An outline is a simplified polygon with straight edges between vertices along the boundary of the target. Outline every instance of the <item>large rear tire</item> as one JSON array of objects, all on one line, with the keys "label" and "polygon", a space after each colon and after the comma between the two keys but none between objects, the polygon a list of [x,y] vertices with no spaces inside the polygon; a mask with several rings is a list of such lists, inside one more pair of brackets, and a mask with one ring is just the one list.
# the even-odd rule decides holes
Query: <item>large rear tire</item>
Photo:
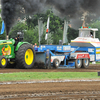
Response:
[{"label": "large rear tire", "polygon": [[82,68],[88,68],[89,67],[89,63],[90,63],[89,59],[83,59],[82,62]]},{"label": "large rear tire", "polygon": [[7,60],[5,56],[0,56],[0,68],[4,68],[7,67]]},{"label": "large rear tire", "polygon": [[16,60],[17,68],[21,68],[30,69],[34,67],[35,57],[35,52],[33,47],[31,46],[33,45],[27,44],[23,44],[18,50],[16,53]]},{"label": "large rear tire", "polygon": [[75,62],[75,67],[79,69],[80,68],[82,67],[82,60],[80,59],[76,59]]}]

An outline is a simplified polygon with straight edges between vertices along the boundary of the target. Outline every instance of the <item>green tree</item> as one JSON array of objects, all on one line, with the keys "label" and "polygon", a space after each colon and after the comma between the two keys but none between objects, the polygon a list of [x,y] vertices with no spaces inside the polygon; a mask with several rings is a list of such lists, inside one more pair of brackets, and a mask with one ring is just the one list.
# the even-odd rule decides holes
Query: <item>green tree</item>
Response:
[{"label": "green tree", "polygon": [[78,35],[79,31],[69,27],[68,30],[68,34],[67,35],[68,39],[68,43],[72,42],[70,41],[78,37]]},{"label": "green tree", "polygon": [[[24,41],[30,42],[32,44],[37,43],[38,45],[39,41],[39,37],[38,26],[38,19],[41,18],[42,18],[44,25],[44,29],[43,34],[41,38],[42,38],[41,40],[41,44],[47,44],[47,40],[46,42],[45,38],[47,23],[48,16],[50,16],[50,24],[49,31],[48,35],[49,33],[49,37],[48,41],[50,45],[50,43],[57,44],[59,44],[59,40],[62,40],[63,38],[64,21],[64,20],[60,18],[57,16],[55,16],[51,10],[49,10],[44,14],[38,14],[30,16],[27,16],[26,19],[25,23],[21,22],[19,22],[13,27],[12,28],[9,34],[10,39],[11,38],[15,38],[17,34],[17,32],[21,32],[24,33]],[[70,40],[75,39],[78,35],[78,31],[71,28],[70,29],[69,27],[67,36],[68,38],[68,42],[70,42]],[[6,34],[4,32],[4,34],[0,36],[0,38],[3,38],[1,39],[5,38]],[[1,23],[3,22],[0,19]],[[0,27],[1,29],[1,24]]]},{"label": "green tree", "polygon": [[37,44],[38,46],[39,42],[38,40],[39,40],[38,30],[38,26],[37,26],[33,29],[31,29],[24,32],[24,41],[26,41],[32,44],[38,43]]},{"label": "green tree", "polygon": [[62,40],[63,38],[63,28],[58,28],[56,32],[51,34],[53,34],[53,44],[59,44],[59,40]]},{"label": "green tree", "polygon": [[17,32],[20,32],[25,33],[23,32],[27,31],[28,27],[25,23],[19,22],[13,27],[12,28],[9,34],[9,38],[15,38],[17,36]]},{"label": "green tree", "polygon": [[[36,26],[38,25],[38,19],[41,18],[42,18],[43,21],[46,29],[47,25],[47,20],[49,15],[50,17],[50,22],[49,33],[51,34],[51,38],[53,35],[54,38],[52,38],[54,40],[52,40],[54,44],[55,44],[59,43],[59,39],[62,39],[63,30],[62,32],[63,26],[63,20],[59,18],[59,17],[54,15],[52,11],[51,13],[51,10],[49,10],[45,13],[47,14],[38,14],[31,16],[27,16],[27,18],[26,22],[28,26],[28,30],[31,29],[32,29]],[[41,42],[42,44],[47,42],[43,39],[45,39],[46,30],[44,28],[45,31],[42,37],[42,41]]]},{"label": "green tree", "polygon": [[96,33],[96,38],[99,38],[100,40],[100,21],[98,20],[97,20],[89,25],[91,26],[89,27],[93,28],[97,28],[98,30]]}]

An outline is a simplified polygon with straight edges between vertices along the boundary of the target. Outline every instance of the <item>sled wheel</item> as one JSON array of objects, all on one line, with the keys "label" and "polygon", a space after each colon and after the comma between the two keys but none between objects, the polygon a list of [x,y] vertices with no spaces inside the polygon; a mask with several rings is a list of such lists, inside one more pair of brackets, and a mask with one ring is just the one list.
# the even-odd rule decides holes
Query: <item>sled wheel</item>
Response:
[{"label": "sled wheel", "polygon": [[59,60],[58,59],[54,59],[53,63],[53,67],[56,68],[60,67],[59,66]]},{"label": "sled wheel", "polygon": [[82,66],[82,60],[80,59],[76,59],[75,62],[75,67],[77,68],[81,68]]},{"label": "sled wheel", "polygon": [[18,50],[16,53],[16,63],[18,68],[24,68],[28,69],[33,68],[35,60],[35,52],[33,47],[29,44],[23,44]]},{"label": "sled wheel", "polygon": [[5,56],[0,56],[0,68],[5,68],[7,65],[7,60]]},{"label": "sled wheel", "polygon": [[90,63],[89,59],[83,59],[82,62],[82,68],[88,68],[89,66],[89,61]]}]

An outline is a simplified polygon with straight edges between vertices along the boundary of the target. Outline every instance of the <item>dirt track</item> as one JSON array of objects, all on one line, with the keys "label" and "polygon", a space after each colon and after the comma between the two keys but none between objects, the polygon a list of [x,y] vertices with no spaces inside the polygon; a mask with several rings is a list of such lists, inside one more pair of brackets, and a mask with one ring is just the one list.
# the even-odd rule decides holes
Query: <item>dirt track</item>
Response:
[{"label": "dirt track", "polygon": [[19,69],[11,68],[1,69],[0,67],[0,73],[6,73],[19,72],[99,72],[100,70],[100,65],[90,65],[88,69]]},{"label": "dirt track", "polygon": [[[62,82],[54,83],[56,82],[50,83],[38,83],[22,84],[4,84],[6,85],[2,84],[0,86],[0,99],[13,100],[100,100],[100,81],[94,81],[92,82]],[[0,69],[0,73],[21,72],[60,72],[58,71],[63,72],[99,72],[100,70],[100,66],[91,66],[87,69]]]},{"label": "dirt track", "polygon": [[70,82],[54,83],[42,83],[26,84],[18,84],[4,85],[0,85],[0,97],[1,99],[14,100],[42,100],[40,99],[45,100],[100,100],[100,81],[98,82]]}]

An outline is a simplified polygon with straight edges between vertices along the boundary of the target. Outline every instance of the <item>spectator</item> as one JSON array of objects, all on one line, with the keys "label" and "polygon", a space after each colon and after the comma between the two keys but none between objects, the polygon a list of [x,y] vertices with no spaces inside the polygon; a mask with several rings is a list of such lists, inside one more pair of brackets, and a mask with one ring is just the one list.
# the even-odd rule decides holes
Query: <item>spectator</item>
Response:
[{"label": "spectator", "polygon": [[35,43],[34,47],[36,48],[37,47],[37,43]]},{"label": "spectator", "polygon": [[90,32],[90,37],[93,38],[93,34],[94,33]]},{"label": "spectator", "polygon": [[37,43],[35,43],[34,47],[35,51],[38,51]]}]

